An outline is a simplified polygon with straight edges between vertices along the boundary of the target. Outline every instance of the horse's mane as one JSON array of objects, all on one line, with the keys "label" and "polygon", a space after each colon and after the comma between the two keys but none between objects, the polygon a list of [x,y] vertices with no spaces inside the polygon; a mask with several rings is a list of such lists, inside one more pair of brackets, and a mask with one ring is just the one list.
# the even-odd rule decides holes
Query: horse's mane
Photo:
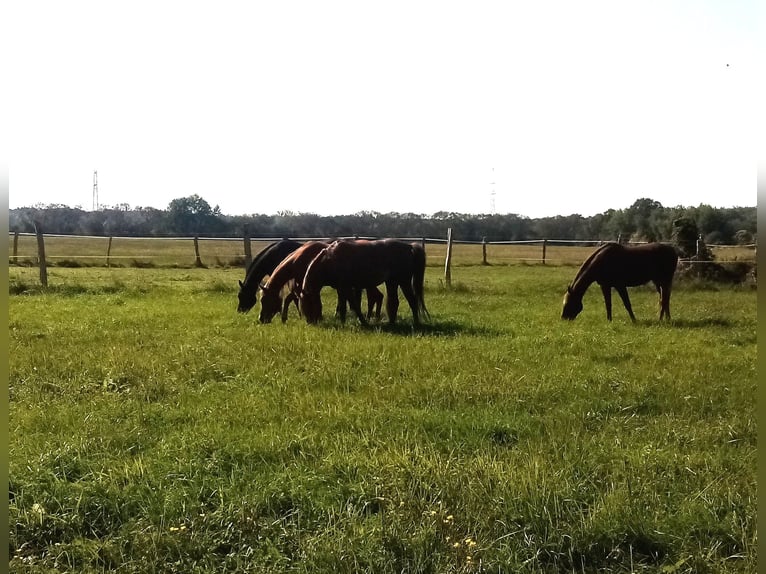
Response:
[{"label": "horse's mane", "polygon": [[587,259],[583,262],[569,286],[570,289],[576,284],[583,274],[587,271],[595,257],[602,253],[605,249],[613,247],[620,244],[613,242],[607,242],[600,246],[589,255]]},{"label": "horse's mane", "polygon": [[[323,249],[327,247],[327,243],[320,241],[310,241],[303,244],[284,258],[274,269],[271,273],[269,279],[263,287],[265,289],[283,288],[286,283],[295,284],[293,277],[302,264],[307,268],[307,264],[300,262],[308,257],[312,258]],[[285,275],[286,273],[288,278],[286,280]]]},{"label": "horse's mane", "polygon": [[259,252],[256,256],[251,262],[247,270],[245,279],[244,284],[249,284],[253,279],[254,274],[258,271],[264,259],[273,249],[279,242],[273,242],[265,248]]},{"label": "horse's mane", "polygon": [[272,243],[259,252],[252,261],[247,270],[243,285],[248,287],[254,282],[258,284],[265,275],[270,273],[273,269],[264,270],[264,264],[276,251],[281,246],[285,244],[293,244],[300,245],[299,243],[291,240],[282,240]]},{"label": "horse's mane", "polygon": [[333,242],[328,246],[321,249],[312,260],[307,267],[303,279],[301,286],[302,291],[308,292],[322,279],[321,275],[324,271],[323,265],[326,265],[325,261],[333,245],[337,242]]}]

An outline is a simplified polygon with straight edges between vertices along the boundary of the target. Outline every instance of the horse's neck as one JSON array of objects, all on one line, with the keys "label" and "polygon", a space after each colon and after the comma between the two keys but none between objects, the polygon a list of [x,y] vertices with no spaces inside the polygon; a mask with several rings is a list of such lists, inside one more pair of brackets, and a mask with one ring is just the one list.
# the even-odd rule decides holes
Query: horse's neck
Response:
[{"label": "horse's neck", "polygon": [[302,289],[309,292],[318,291],[324,286],[327,262],[325,258],[320,259],[315,259],[308,267],[302,283]]},{"label": "horse's neck", "polygon": [[248,270],[243,284],[245,287],[257,289],[261,281],[266,274],[263,270],[264,268],[264,258],[262,254],[253,260]]},{"label": "horse's neck", "polygon": [[569,290],[574,295],[581,298],[592,283],[596,280],[595,275],[591,266],[581,269],[570,286]]},{"label": "horse's neck", "polygon": [[600,266],[606,251],[614,249],[614,244],[610,243],[605,243],[594,251],[585,261],[581,266],[569,288],[570,293],[581,298],[592,283],[597,280],[597,271]]},{"label": "horse's neck", "polygon": [[243,286],[248,288],[257,289],[266,275],[271,273],[282,258],[281,252],[289,250],[290,245],[285,248],[280,246],[285,244],[276,243],[272,243],[259,253],[253,260],[248,268]]},{"label": "horse's neck", "polygon": [[259,270],[253,267],[251,267],[247,273],[244,281],[242,285],[243,288],[252,289],[257,289],[262,278],[263,278],[263,274],[259,273]]},{"label": "horse's neck", "polygon": [[291,279],[293,278],[293,266],[291,262],[284,265],[280,265],[272,274],[263,289],[273,290],[277,292],[281,290],[284,285]]}]

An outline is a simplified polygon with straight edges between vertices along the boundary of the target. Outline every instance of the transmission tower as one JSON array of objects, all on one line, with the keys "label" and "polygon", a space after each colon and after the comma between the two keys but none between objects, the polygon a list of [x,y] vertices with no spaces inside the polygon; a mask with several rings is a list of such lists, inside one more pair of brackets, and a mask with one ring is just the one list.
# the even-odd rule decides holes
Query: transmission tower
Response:
[{"label": "transmission tower", "polygon": [[492,180],[490,183],[491,186],[490,199],[491,214],[495,214],[496,210],[495,201],[496,192],[495,194],[494,168],[492,168]]},{"label": "transmission tower", "polygon": [[98,198],[98,188],[97,175],[97,171],[94,171],[93,176],[93,199],[92,197],[93,205],[93,211],[97,211],[99,207]]}]

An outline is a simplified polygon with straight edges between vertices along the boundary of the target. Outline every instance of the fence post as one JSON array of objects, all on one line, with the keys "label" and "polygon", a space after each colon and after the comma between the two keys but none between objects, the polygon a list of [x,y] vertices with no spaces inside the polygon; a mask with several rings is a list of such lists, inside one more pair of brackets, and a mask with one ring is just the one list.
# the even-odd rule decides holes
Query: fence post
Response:
[{"label": "fence post", "polygon": [[18,242],[19,232],[15,230],[14,234],[13,245],[13,259],[14,263],[18,263]]},{"label": "fence post", "polygon": [[47,288],[48,284],[47,275],[47,267],[43,234],[41,227],[38,221],[33,223],[37,238],[39,267],[40,271],[40,279],[42,286]]},{"label": "fence post", "polygon": [[445,264],[445,283],[447,287],[451,287],[451,264],[452,242],[452,228],[448,228],[447,233],[447,250]]},{"label": "fence post", "polygon": [[194,240],[195,258],[195,266],[198,267],[203,267],[203,265],[201,261],[199,249],[199,243],[198,238],[196,235],[193,240]]},{"label": "fence post", "polygon": [[542,245],[542,264],[545,265],[546,263],[546,255],[547,239],[544,239]]},{"label": "fence post", "polygon": [[622,243],[622,237],[621,233],[619,233],[617,239],[617,243],[620,244]]},{"label": "fence post", "polygon": [[487,246],[486,237],[482,237],[482,256],[483,258],[482,263],[483,265],[487,265]]},{"label": "fence post", "polygon": [[695,258],[699,259],[700,253],[700,249],[702,240],[702,236],[700,233],[696,241],[696,251]]},{"label": "fence post", "polygon": [[421,245],[424,251],[425,251],[426,247],[426,239],[424,236],[421,240]]},{"label": "fence post", "polygon": [[248,269],[252,261],[251,242],[250,243],[249,227],[245,224],[243,231],[244,248],[245,256],[245,268]]},{"label": "fence post", "polygon": [[107,267],[110,267],[110,255],[112,246],[112,242],[113,238],[111,235],[108,239],[108,246],[107,250],[106,263]]}]

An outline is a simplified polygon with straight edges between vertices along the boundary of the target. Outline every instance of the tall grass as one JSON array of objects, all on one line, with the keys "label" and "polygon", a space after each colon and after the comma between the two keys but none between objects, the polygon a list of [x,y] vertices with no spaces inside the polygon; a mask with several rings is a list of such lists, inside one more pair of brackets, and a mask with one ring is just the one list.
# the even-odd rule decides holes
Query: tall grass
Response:
[{"label": "tall grass", "polygon": [[[433,320],[417,331],[404,304],[398,326],[343,324],[328,316],[319,326],[307,326],[292,310],[287,324],[258,325],[256,316],[235,313],[237,269],[53,269],[48,291],[38,289],[22,268],[11,270],[11,285],[27,284],[10,297],[10,567],[16,572],[604,572],[756,572],[755,290],[735,287],[677,285],[671,303],[673,322],[657,323],[657,294],[647,287],[630,290],[638,323],[633,325],[618,306],[608,324],[597,288],[585,296],[585,311],[573,323],[559,321],[561,294],[575,271],[571,267],[463,266],[453,270],[452,288],[443,286],[438,268],[427,268],[426,299]],[[325,289],[326,308],[333,308],[333,293]]]}]

